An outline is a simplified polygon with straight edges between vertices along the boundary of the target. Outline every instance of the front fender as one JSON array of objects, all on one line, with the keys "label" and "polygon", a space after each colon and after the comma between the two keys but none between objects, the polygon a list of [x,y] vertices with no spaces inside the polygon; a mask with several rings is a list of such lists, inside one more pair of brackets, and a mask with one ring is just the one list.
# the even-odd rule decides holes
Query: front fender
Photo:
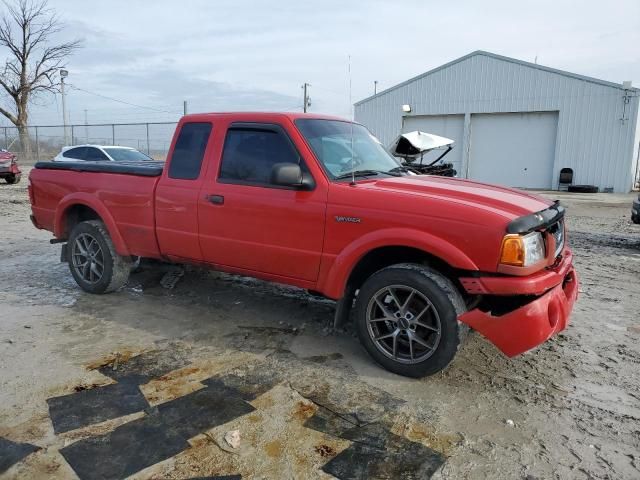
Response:
[{"label": "front fender", "polygon": [[359,261],[370,251],[383,247],[408,247],[421,250],[442,260],[454,268],[473,271],[478,269],[474,262],[462,251],[441,238],[423,231],[406,228],[390,228],[369,233],[357,239],[341,251],[335,258],[325,278],[321,283],[319,290],[330,298],[341,298],[345,289],[349,276]]},{"label": "front fender", "polygon": [[96,212],[105,225],[113,243],[117,253],[124,256],[130,255],[129,250],[111,214],[104,204],[93,195],[82,192],[74,192],[62,198],[56,209],[54,220],[54,235],[58,238],[65,238],[66,219],[69,208],[79,204],[90,208]]}]

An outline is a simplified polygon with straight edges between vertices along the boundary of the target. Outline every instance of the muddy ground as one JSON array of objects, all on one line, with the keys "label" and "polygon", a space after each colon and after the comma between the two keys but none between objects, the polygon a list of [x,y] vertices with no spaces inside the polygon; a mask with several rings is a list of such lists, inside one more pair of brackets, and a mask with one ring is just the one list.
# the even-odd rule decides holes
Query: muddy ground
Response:
[{"label": "muddy ground", "polygon": [[[569,209],[570,238],[583,286],[569,329],[531,353],[508,360],[478,334],[471,335],[448,370],[418,381],[395,376],[373,364],[351,333],[329,330],[334,305],[295,289],[188,268],[171,290],[171,266],[143,265],[122,292],[94,297],[78,290],[65,265],[58,262],[60,246],[48,244],[50,234],[31,227],[25,181],[17,186],[0,185],[0,470],[2,478],[258,478],[273,479],[344,478],[640,479],[640,227],[629,223],[631,196],[556,194]],[[238,429],[240,445],[232,449],[224,435]]]}]

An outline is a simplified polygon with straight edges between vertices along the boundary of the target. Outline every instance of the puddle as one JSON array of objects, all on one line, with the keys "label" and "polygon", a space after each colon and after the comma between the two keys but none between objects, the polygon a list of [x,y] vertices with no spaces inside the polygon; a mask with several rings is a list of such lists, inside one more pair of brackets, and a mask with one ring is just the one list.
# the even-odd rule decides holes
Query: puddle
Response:
[{"label": "puddle", "polygon": [[279,327],[251,326],[237,326],[237,330],[224,336],[229,346],[249,352],[261,352],[267,350],[277,350],[286,348],[291,343],[292,339],[300,333],[299,328]]}]

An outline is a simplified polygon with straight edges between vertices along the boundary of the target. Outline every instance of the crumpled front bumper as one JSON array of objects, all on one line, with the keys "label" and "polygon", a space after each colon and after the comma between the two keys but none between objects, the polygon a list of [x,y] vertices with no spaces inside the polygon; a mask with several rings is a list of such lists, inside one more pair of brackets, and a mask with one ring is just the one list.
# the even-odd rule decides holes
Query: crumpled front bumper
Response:
[{"label": "crumpled front bumper", "polygon": [[2,162],[4,163],[0,163],[0,175],[7,174],[5,175],[13,174],[17,174],[21,173],[16,163],[6,162]]},{"label": "crumpled front bumper", "polygon": [[506,355],[512,357],[527,351],[543,343],[551,337],[567,327],[572,310],[578,295],[579,283],[578,276],[572,264],[570,263],[561,268],[563,275],[561,282],[539,297],[523,306],[502,315],[496,316],[477,308],[460,316],[459,320],[477,331],[490,341]]}]

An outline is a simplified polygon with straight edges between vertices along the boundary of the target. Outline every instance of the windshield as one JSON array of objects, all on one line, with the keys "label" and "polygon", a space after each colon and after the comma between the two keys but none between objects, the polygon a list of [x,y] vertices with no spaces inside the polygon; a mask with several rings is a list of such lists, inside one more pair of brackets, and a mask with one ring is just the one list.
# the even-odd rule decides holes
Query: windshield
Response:
[{"label": "windshield", "polygon": [[143,153],[133,149],[117,148],[104,148],[105,152],[112,158],[116,161],[148,161],[153,160],[152,158]]},{"label": "windshield", "polygon": [[298,119],[294,122],[309,144],[316,156],[332,179],[349,178],[353,171],[362,175],[385,175],[396,176],[402,167],[385,149],[377,139],[363,125],[337,120],[311,119]]}]

